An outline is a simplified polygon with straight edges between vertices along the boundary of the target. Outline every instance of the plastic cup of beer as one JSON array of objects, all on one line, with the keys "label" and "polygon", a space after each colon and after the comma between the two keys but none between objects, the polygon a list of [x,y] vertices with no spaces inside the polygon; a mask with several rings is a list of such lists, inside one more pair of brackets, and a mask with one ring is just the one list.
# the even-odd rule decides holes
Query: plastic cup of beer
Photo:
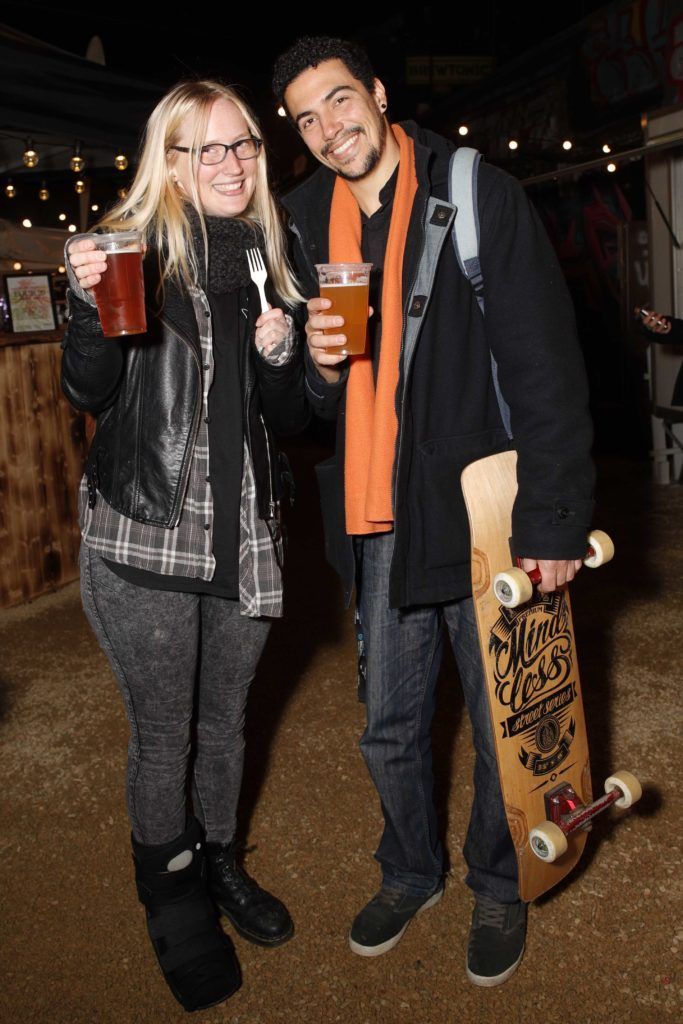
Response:
[{"label": "plastic cup of beer", "polygon": [[94,241],[98,249],[106,253],[106,269],[101,276],[101,281],[93,289],[104,337],[116,337],[144,333],[146,329],[146,322],[142,265],[142,240],[139,230],[85,235]]},{"label": "plastic cup of beer", "polygon": [[342,332],[346,337],[346,345],[342,347],[333,346],[326,350],[329,354],[360,355],[365,354],[367,333],[370,272],[373,264],[367,263],[331,263],[316,265],[319,279],[320,296],[331,300],[332,305],[324,314],[344,317],[344,323],[342,327],[325,330],[325,334],[336,335]]}]

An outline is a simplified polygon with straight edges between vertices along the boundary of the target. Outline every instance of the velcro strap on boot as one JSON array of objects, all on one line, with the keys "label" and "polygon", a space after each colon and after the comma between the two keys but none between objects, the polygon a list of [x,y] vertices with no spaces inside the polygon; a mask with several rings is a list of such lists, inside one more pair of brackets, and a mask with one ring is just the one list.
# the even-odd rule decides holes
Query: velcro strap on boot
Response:
[{"label": "velcro strap on boot", "polygon": [[177,906],[164,907],[158,914],[148,918],[148,930],[151,937],[157,939],[165,939],[170,935],[174,940],[181,931],[186,935],[191,935],[198,931],[204,930],[206,921],[215,921],[217,916],[212,906],[206,901],[201,901],[201,904],[195,907],[185,902]]},{"label": "velcro strap on boot", "polygon": [[223,946],[220,934],[215,930],[195,935],[169,947],[163,952],[157,949],[157,956],[162,967],[165,971],[170,972],[188,964],[205,953],[222,952]]}]

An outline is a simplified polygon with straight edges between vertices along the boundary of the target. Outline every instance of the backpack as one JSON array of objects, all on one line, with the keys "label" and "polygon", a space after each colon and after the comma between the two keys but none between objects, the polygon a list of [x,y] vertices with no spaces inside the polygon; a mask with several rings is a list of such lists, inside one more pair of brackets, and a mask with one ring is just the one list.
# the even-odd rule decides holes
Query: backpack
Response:
[{"label": "backpack", "polygon": [[[479,221],[477,199],[478,166],[482,158],[478,151],[469,147],[459,147],[451,156],[449,172],[449,200],[456,208],[457,212],[453,224],[452,239],[456,257],[461,271],[472,287],[480,310],[484,316],[484,285],[479,256]],[[509,439],[512,439],[510,411],[499,387],[497,364],[491,352],[492,378],[503,424]]]}]

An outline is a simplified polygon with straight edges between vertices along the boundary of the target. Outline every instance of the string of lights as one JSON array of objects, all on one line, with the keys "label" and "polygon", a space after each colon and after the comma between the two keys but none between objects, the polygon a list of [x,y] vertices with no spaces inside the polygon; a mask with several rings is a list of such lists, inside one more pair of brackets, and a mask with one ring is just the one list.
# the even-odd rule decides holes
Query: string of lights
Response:
[{"label": "string of lights", "polygon": [[[549,148],[561,149],[566,153],[573,151],[575,145],[572,139],[566,138],[561,141],[558,139],[548,139],[535,136],[533,140],[533,145],[526,148],[535,152],[539,142],[547,143]],[[518,138],[510,137],[506,143],[508,149],[514,153],[519,153],[524,152],[524,147]],[[466,124],[460,124],[457,129],[458,135],[462,137],[468,136],[471,130],[470,126]],[[608,142],[604,142],[601,147],[603,154],[612,154],[612,148]],[[606,169],[610,171],[617,168],[611,162],[606,165]],[[601,165],[605,162],[598,158],[597,165]]]},{"label": "string of lights", "polygon": [[[11,200],[16,199],[20,192],[34,187],[38,198],[42,203],[50,200],[49,183],[64,182],[65,175],[73,174],[73,192],[80,197],[87,191],[87,180],[84,174],[88,166],[87,149],[82,140],[76,139],[72,144],[66,144],[63,139],[44,138],[38,145],[32,137],[24,137],[0,131],[0,138],[17,142],[17,167],[21,170],[21,165],[30,171],[36,170],[41,161],[41,147],[49,154],[50,171],[45,171],[38,184],[25,182],[18,186],[19,179],[9,174],[4,180],[4,195]],[[129,158],[121,147],[112,148],[112,167],[119,172],[125,172],[129,166]],[[116,189],[116,193],[119,198],[124,198],[127,193],[126,187],[122,186]],[[31,227],[31,222],[27,217],[22,220],[23,227]],[[64,158],[64,166],[62,170],[54,166],[55,162],[59,163]],[[96,203],[91,209],[95,213],[100,207]],[[66,220],[66,214],[59,214],[59,220]],[[98,164],[97,171],[103,170],[102,164]],[[20,164],[18,159],[23,145]]]}]

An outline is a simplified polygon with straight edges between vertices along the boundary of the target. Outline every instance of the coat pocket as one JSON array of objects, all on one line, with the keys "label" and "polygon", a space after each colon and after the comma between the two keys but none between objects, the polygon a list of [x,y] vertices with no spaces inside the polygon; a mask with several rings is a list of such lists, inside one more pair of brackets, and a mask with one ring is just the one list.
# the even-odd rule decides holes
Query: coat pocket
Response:
[{"label": "coat pocket", "polygon": [[460,476],[466,466],[479,459],[508,449],[510,445],[504,429],[491,429],[470,434],[431,439],[419,445],[418,463],[417,516],[419,522],[422,547],[422,561],[426,569],[437,568],[466,563],[470,558],[470,549],[468,520],[460,483]]}]

